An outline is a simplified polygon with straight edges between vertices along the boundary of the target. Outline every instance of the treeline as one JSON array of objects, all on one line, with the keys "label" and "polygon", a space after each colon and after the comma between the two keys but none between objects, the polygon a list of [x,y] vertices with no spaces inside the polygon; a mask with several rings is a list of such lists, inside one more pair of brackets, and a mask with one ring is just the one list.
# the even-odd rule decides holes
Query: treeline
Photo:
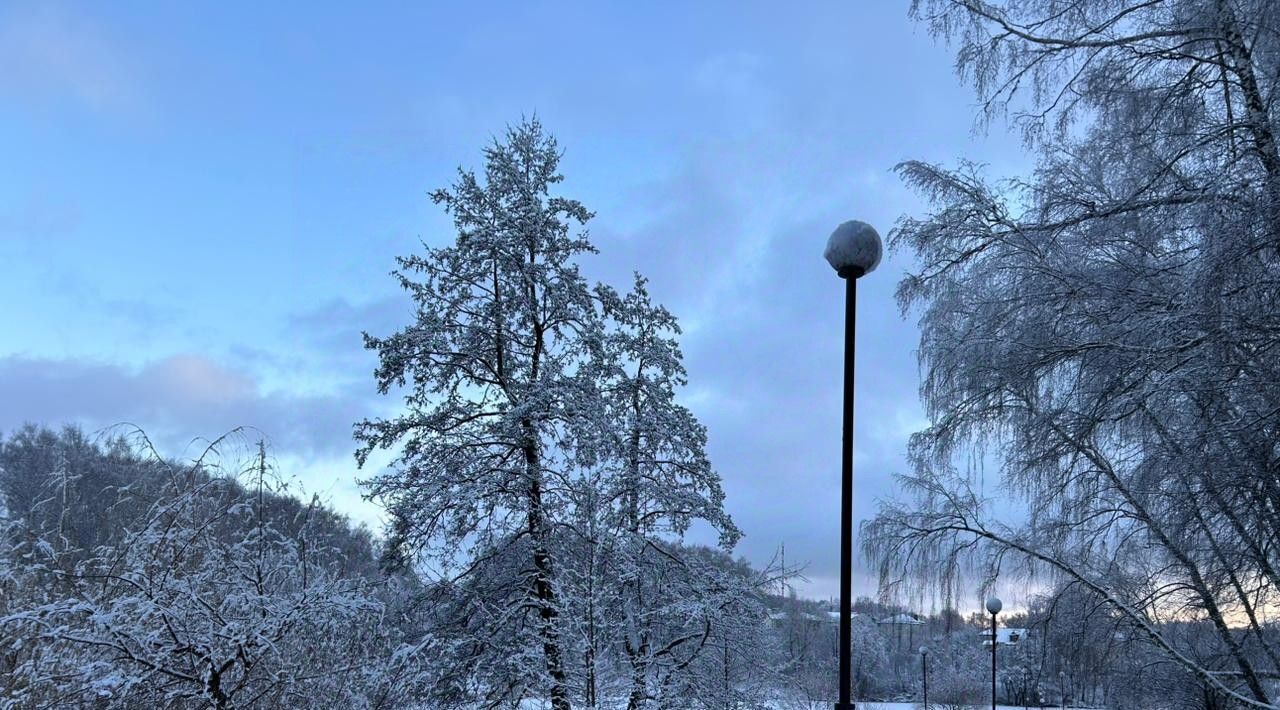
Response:
[{"label": "treeline", "polygon": [[[996,700],[1014,707],[1077,707],[1122,710],[1233,710],[1245,706],[1153,645],[1149,629],[1114,611],[1104,598],[1078,583],[1063,582],[1031,597],[1022,608],[999,615],[1001,642],[997,647]],[[976,610],[963,614],[947,607],[934,614],[918,614],[900,605],[863,598],[853,604],[853,680],[858,701],[921,701],[927,671],[929,703],[944,707],[982,707],[991,702],[990,615]],[[792,698],[802,697],[818,708],[831,692],[837,647],[835,603],[776,596],[767,597],[784,683]],[[1233,659],[1222,653],[1210,621],[1152,617],[1149,628],[1178,644],[1191,660],[1223,678],[1233,678]],[[1232,631],[1243,653],[1252,660],[1265,661],[1266,651],[1247,628],[1238,627]],[[1280,630],[1271,625],[1266,632],[1268,643],[1280,642]]]},{"label": "treeline", "polygon": [[[1181,710],[1226,710],[1247,707],[1237,696],[1220,688],[1222,682],[1232,685],[1240,683],[1236,657],[1224,652],[1213,621],[1156,608],[1140,623],[1115,608],[1104,595],[1070,579],[1032,599],[1025,612],[1009,616],[1002,624],[1028,629],[1025,639],[1014,648],[1001,649],[998,693],[1004,702],[1017,705],[1064,699],[1070,705],[1136,710],[1151,708],[1175,708]],[[1280,642],[1280,630],[1270,623],[1257,632],[1241,624],[1227,630],[1239,656],[1259,664],[1268,663],[1268,646]],[[1153,641],[1153,635],[1178,650],[1184,659],[1171,658],[1170,650]],[[1188,661],[1207,671],[1212,680],[1187,668]],[[1277,688],[1274,678],[1268,678],[1264,685],[1273,694]]]},{"label": "treeline", "polygon": [[[95,438],[72,426],[57,430],[28,426],[0,439],[0,531],[0,705],[19,707],[237,707],[462,708],[507,707],[539,698],[531,690],[512,699],[511,686],[540,665],[541,649],[520,626],[519,590],[507,582],[520,576],[526,550],[517,542],[458,582],[430,578],[391,564],[383,541],[316,498],[300,499],[266,449],[240,431],[193,451],[189,461],[161,457],[139,431]],[[583,707],[614,707],[632,702],[638,648],[628,649],[627,594],[639,590],[643,602],[647,697],[634,699],[643,708],[808,708],[828,705],[836,684],[837,623],[830,604],[778,594],[790,573],[773,566],[761,571],[719,549],[654,541],[643,577],[628,580],[602,551],[592,552],[568,536],[558,542],[566,581],[557,609],[565,634],[567,697]],[[855,684],[862,699],[912,698],[918,689],[913,646],[945,629],[932,625],[905,643],[875,621],[903,610],[860,599],[854,624]],[[954,625],[956,668],[975,668],[968,686],[985,687],[975,627],[956,619]],[[936,698],[947,692],[940,646]],[[497,623],[485,613],[509,608],[511,620]]]},{"label": "treeline", "polygon": [[[503,583],[521,572],[522,548],[491,558],[463,582],[425,580],[408,568],[389,570],[383,541],[315,498],[299,499],[264,448],[239,433],[213,443],[186,462],[160,457],[138,432],[94,439],[73,426],[57,431],[29,426],[0,439],[0,532],[0,705],[19,707],[250,707],[451,708],[510,707],[509,685],[542,652],[517,625],[495,633],[484,611],[511,607],[520,590]],[[716,548],[655,543],[657,559],[642,580],[622,580],[607,561],[585,549],[565,558],[566,582],[559,610],[567,634],[566,683],[571,701],[584,707],[613,707],[629,703],[636,678],[627,644],[623,593],[637,583],[646,598],[652,696],[636,700],[644,708],[806,708],[828,706],[836,683],[837,631],[835,604],[783,594],[788,573],[776,568],[760,571]],[[1229,708],[1229,699],[1153,649],[1142,631],[1079,585],[1065,585],[1000,619],[1003,626],[1028,629],[1017,645],[999,648],[998,696],[1007,704],[1070,703],[1093,707]],[[860,700],[918,700],[922,691],[921,646],[926,647],[931,701],[981,704],[989,699],[990,650],[981,641],[989,619],[978,613],[911,614],[907,608],[860,598],[854,605],[854,684]],[[1200,651],[1196,661],[1230,672],[1202,624],[1167,622],[1159,630]],[[920,623],[883,623],[903,615]],[[515,701],[540,700],[530,692]]]},{"label": "treeline", "polygon": [[[505,628],[477,615],[506,606],[515,620],[522,614],[507,580],[520,573],[521,545],[488,559],[463,582],[425,581],[407,567],[388,571],[383,541],[315,498],[295,498],[265,448],[237,433],[211,443],[187,462],[160,457],[139,432],[96,439],[71,426],[58,431],[28,426],[0,439],[0,531],[0,705],[19,707],[243,707],[446,708],[511,707],[509,687],[542,651],[516,622]],[[576,575],[604,562],[583,549],[581,566],[570,564],[559,610],[568,633],[565,681],[574,702],[596,708],[627,702],[636,680],[620,619],[629,612],[619,594],[637,584],[647,598],[645,624],[653,697],[639,700],[644,707],[772,707],[793,701],[810,660],[825,655],[822,667],[833,667],[834,645],[825,645],[789,664],[770,610],[778,605],[761,581],[772,578],[718,549],[654,542],[655,561],[641,580]]]}]

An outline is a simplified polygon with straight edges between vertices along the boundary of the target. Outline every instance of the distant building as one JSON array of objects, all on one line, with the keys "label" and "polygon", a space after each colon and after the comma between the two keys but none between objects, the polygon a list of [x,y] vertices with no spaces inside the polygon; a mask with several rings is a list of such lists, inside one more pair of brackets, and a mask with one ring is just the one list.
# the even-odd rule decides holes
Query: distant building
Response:
[{"label": "distant building", "polygon": [[[827,610],[826,615],[827,621],[837,624],[839,623],[840,615],[840,611]],[[850,617],[852,620],[866,616],[860,612],[851,612]]]},{"label": "distant building", "polygon": [[[825,623],[838,624],[840,616],[839,611],[822,611],[815,613],[804,611],[796,611],[776,610],[768,613],[768,617],[773,623],[781,622],[792,618],[817,623]],[[851,619],[861,618],[863,614],[856,612],[851,612]]]},{"label": "distant building", "polygon": [[[1000,628],[996,630],[996,641],[999,646],[1015,646],[1023,640],[1029,633],[1027,629],[1021,628]],[[989,629],[979,632],[983,647],[991,647],[991,632]]]},{"label": "distant building", "polygon": [[878,622],[880,625],[897,626],[923,626],[925,622],[919,619],[914,615],[906,613],[899,614],[883,618]]}]

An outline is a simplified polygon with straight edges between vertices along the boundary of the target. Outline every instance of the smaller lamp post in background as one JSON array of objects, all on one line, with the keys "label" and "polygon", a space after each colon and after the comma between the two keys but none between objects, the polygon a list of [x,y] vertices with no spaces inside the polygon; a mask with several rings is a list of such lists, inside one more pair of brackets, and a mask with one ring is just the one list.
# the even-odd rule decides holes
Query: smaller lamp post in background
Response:
[{"label": "smaller lamp post in background", "polygon": [[1062,710],[1066,709],[1067,698],[1066,681],[1066,676],[1065,671],[1059,671],[1060,685],[1060,692],[1061,706]]},{"label": "smaller lamp post in background", "polygon": [[920,646],[919,651],[921,656],[922,682],[922,703],[924,710],[928,710],[928,694],[927,655],[929,650],[927,646]]},{"label": "smaller lamp post in background", "polygon": [[997,615],[1002,608],[1002,601],[997,597],[993,596],[986,599],[986,609],[992,616],[991,635],[992,669],[991,674],[992,700],[992,710],[996,710],[996,665],[997,661],[996,657],[997,643]]}]

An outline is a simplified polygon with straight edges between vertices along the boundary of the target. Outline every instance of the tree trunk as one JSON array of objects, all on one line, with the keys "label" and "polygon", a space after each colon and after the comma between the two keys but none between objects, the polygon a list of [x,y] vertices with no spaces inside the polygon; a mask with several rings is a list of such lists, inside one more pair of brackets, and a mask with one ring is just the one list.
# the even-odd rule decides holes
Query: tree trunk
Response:
[{"label": "tree trunk", "polygon": [[632,671],[632,685],[628,700],[628,710],[640,710],[647,698],[647,665],[644,658],[648,651],[646,640],[642,640],[638,649],[634,647],[628,642],[627,649]]},{"label": "tree trunk", "polygon": [[[557,627],[558,619],[552,557],[548,548],[548,539],[543,508],[539,454],[536,444],[527,443],[523,448],[529,485],[527,518],[529,532],[533,547],[533,562],[534,566],[533,591],[538,606],[540,621],[539,627],[547,670],[552,682],[551,691],[552,710],[570,710],[571,704],[567,696],[566,679]],[[526,423],[526,430],[532,427]]]},{"label": "tree trunk", "polygon": [[1280,246],[1280,150],[1271,127],[1269,111],[1255,72],[1252,51],[1242,34],[1234,11],[1225,0],[1218,0],[1217,5],[1219,20],[1228,52],[1231,56],[1231,68],[1239,82],[1246,112],[1245,120],[1253,142],[1254,150],[1266,173],[1266,199],[1265,212],[1272,239]]},{"label": "tree trunk", "polygon": [[[628,710],[640,710],[648,695],[647,681],[648,669],[647,657],[648,651],[648,639],[640,621],[643,601],[639,569],[628,580],[629,609],[627,613],[630,628],[626,631],[636,637],[636,644],[629,638],[625,646],[632,671],[632,685],[628,702]],[[627,489],[625,496],[626,514],[632,545],[638,545],[641,534],[639,510],[639,453],[640,435],[638,426],[633,422],[628,442]],[[635,563],[639,565],[639,559],[643,552],[643,547],[636,547],[635,552]],[[632,406],[634,415],[638,417],[639,403],[633,396]]]}]

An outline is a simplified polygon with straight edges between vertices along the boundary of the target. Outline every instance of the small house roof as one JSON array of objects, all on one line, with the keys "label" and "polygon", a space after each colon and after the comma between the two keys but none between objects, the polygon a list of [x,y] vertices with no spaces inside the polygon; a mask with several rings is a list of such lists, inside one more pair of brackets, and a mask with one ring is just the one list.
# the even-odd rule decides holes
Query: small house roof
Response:
[{"label": "small house roof", "polygon": [[[1015,645],[1028,636],[1028,630],[1024,628],[1007,628],[998,628],[996,638],[998,644],[1003,645]],[[990,645],[991,630],[984,630],[980,632],[980,636],[983,640],[984,645]]]},{"label": "small house roof", "polygon": [[880,620],[878,623],[889,625],[922,625],[925,623],[918,619],[913,615],[906,613],[901,613],[896,615],[890,616]]}]

